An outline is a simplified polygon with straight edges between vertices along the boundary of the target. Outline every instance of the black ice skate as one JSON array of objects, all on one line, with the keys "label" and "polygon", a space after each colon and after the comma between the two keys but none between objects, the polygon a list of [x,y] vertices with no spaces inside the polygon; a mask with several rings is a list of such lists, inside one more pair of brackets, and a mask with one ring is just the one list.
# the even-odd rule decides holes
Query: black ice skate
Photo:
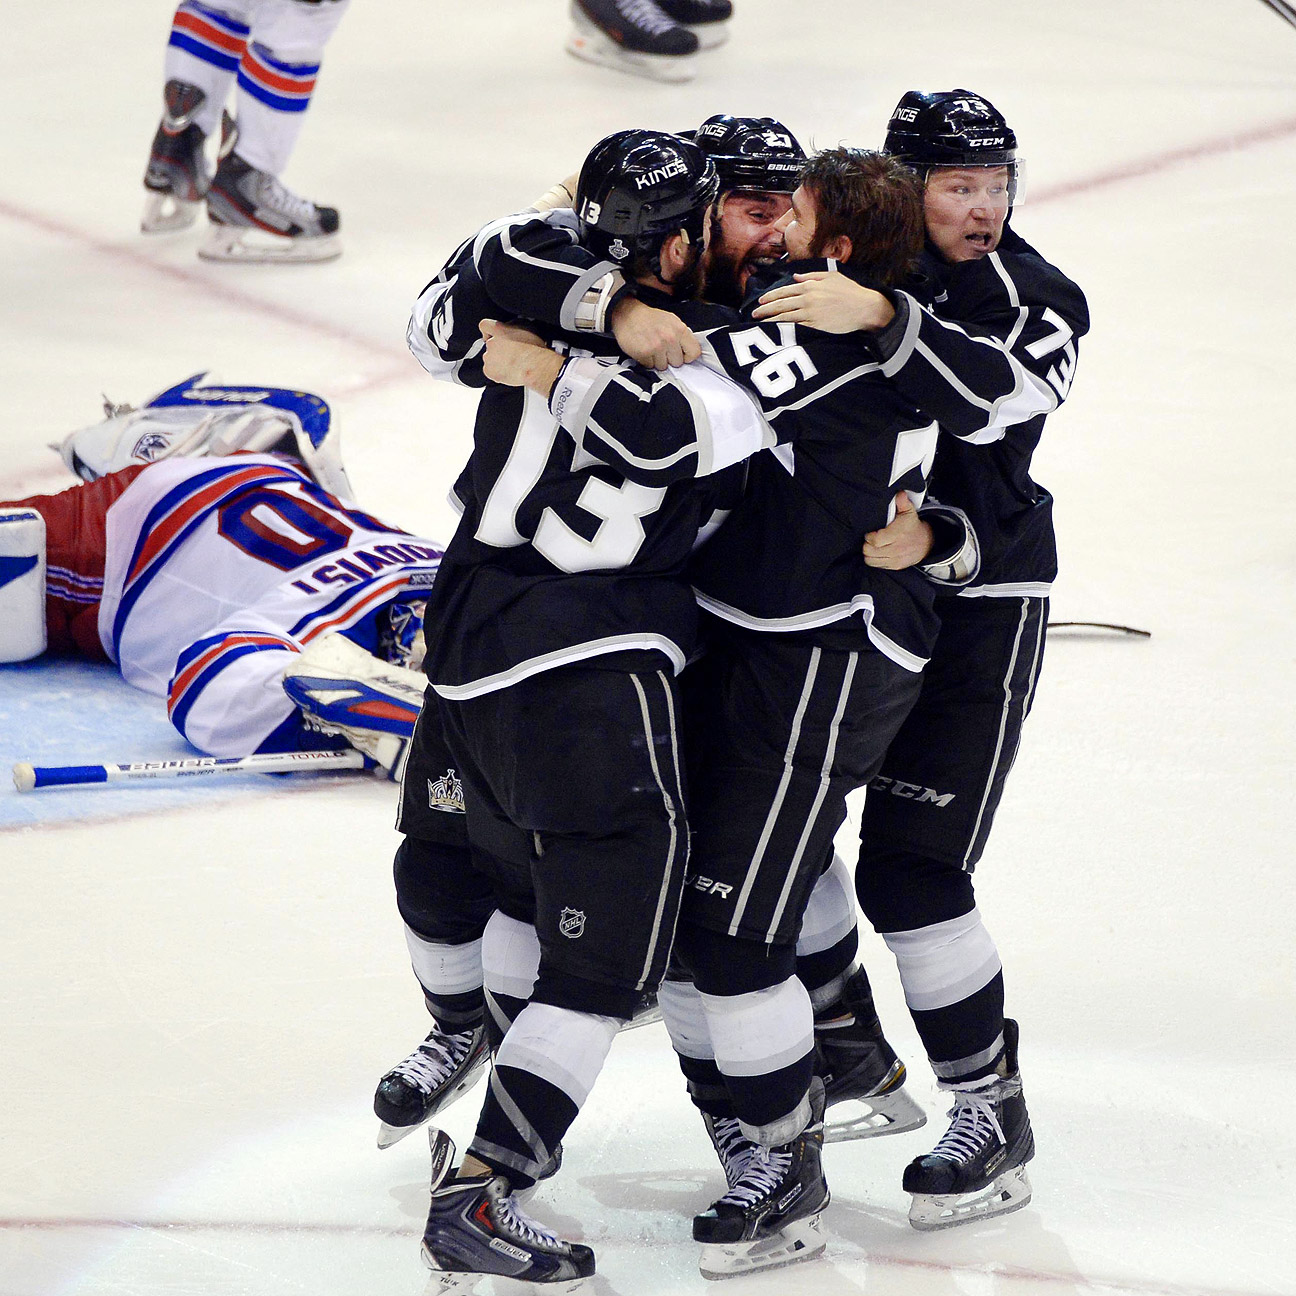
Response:
[{"label": "black ice skate", "polygon": [[249,263],[327,261],[341,255],[338,212],[332,207],[321,207],[291,192],[275,177],[252,166],[234,151],[220,161],[207,194],[207,205],[211,226],[206,244],[198,252],[203,259]]},{"label": "black ice skate", "polygon": [[924,1112],[903,1088],[907,1077],[906,1069],[886,1040],[877,1015],[866,973],[857,967],[847,979],[838,998],[815,1015],[815,1071],[824,1081],[828,1108],[850,1103],[826,1123],[824,1142],[838,1142],[900,1133],[921,1127],[927,1120]]},{"label": "black ice skate", "polygon": [[379,1148],[388,1148],[423,1124],[475,1084],[490,1059],[483,1026],[456,1033],[445,1033],[435,1027],[414,1052],[382,1077],[374,1095],[374,1110],[381,1123],[378,1139]]},{"label": "black ice skate", "polygon": [[736,1121],[706,1117],[706,1124],[729,1181],[729,1190],[693,1222],[693,1238],[703,1244],[699,1267],[703,1277],[717,1279],[812,1259],[823,1251],[826,1242],[820,1230],[820,1215],[831,1200],[821,1167],[824,1100],[823,1084],[815,1077],[810,1091],[811,1117],[809,1125],[791,1142],[768,1149],[745,1139]]},{"label": "black ice skate", "polygon": [[913,1161],[904,1171],[903,1188],[914,1196],[908,1216],[912,1227],[927,1232],[1021,1209],[1031,1201],[1031,1188],[1025,1167],[1034,1154],[1034,1142],[1017,1063],[1018,1027],[1013,1020],[1004,1021],[1005,1052],[1000,1075],[979,1088],[955,1089],[950,1128],[930,1153]]},{"label": "black ice skate", "polygon": [[[153,140],[143,184],[149,192],[141,221],[141,230],[145,233],[172,232],[192,225],[198,214],[199,206],[208,191],[211,176],[204,150],[206,136],[193,119],[207,97],[200,88],[173,78],[164,87],[164,113]],[[227,130],[233,131],[232,121],[226,114]]]},{"label": "black ice skate", "polygon": [[433,1191],[422,1247],[423,1259],[436,1276],[432,1290],[445,1293],[469,1291],[483,1275],[496,1275],[531,1283],[572,1284],[560,1290],[573,1290],[580,1280],[595,1273],[595,1256],[589,1247],[561,1239],[524,1214],[502,1176],[453,1180]]},{"label": "black ice skate", "polygon": [[733,13],[732,0],[657,0],[658,5],[668,18],[676,23],[689,29],[698,37],[700,50],[714,48],[724,43],[729,37],[729,22]]},{"label": "black ice skate", "polygon": [[574,29],[567,43],[567,50],[578,58],[633,74],[668,82],[689,81],[695,74],[699,37],[692,31],[669,18],[657,0],[571,0],[570,13]]}]

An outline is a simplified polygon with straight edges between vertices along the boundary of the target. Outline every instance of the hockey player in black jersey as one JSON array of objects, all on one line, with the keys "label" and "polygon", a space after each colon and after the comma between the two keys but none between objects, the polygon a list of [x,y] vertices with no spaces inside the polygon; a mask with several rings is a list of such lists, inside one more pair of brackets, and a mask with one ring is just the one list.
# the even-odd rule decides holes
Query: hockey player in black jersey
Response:
[{"label": "hockey player in black jersey", "polygon": [[[699,308],[695,319],[713,362],[749,386],[785,447],[751,461],[747,495],[693,564],[694,587],[719,624],[695,704],[707,742],[694,772],[695,847],[677,944],[701,994],[677,997],[672,982],[660,997],[676,1048],[686,1059],[695,1100],[724,1131],[715,1139],[731,1179],[730,1192],[694,1222],[706,1272],[716,1276],[814,1255],[822,1246],[816,1222],[827,1195],[817,1168],[822,1106],[811,1093],[812,1004],[795,978],[795,938],[806,899],[844,815],[844,794],[870,778],[913,698],[933,628],[930,585],[914,571],[870,570],[860,551],[864,538],[886,522],[896,489],[907,487],[921,499],[937,429],[851,341],[735,320],[717,328],[715,308]],[[846,260],[853,272],[881,285],[897,283],[921,248],[921,193],[909,173],[881,156],[834,150],[811,163],[801,194],[797,252]],[[644,451],[637,438],[697,418],[675,386],[648,372],[574,357],[558,368],[553,356],[517,378],[546,395],[583,453],[598,453],[632,476]],[[997,422],[1039,409],[1037,393],[1023,391],[1007,362],[995,371],[991,398],[958,429],[964,436],[990,435]],[[785,1216],[774,1205],[780,1201],[797,1203]]]},{"label": "hockey player in black jersey", "polygon": [[[1005,1019],[1003,978],[998,953],[979,916],[972,884],[1034,694],[1045,643],[1049,587],[1057,571],[1049,494],[1030,477],[1030,462],[1047,414],[1067,397],[1075,373],[1077,340],[1088,330],[1088,309],[1080,290],[1007,224],[1020,177],[1016,137],[1000,113],[979,94],[958,90],[906,93],[891,116],[885,148],[923,178],[927,244],[920,279],[909,292],[869,293],[832,276],[813,277],[770,293],[756,315],[831,330],[865,329],[886,371],[952,431],[990,369],[1006,360],[1019,368],[1023,391],[1032,385],[1047,402],[1043,410],[979,445],[942,436],[932,476],[933,491],[968,512],[981,542],[982,568],[976,582],[936,601],[941,627],[917,703],[901,728],[867,797],[856,883],[861,907],[894,952],[912,1015],[941,1087],[953,1094],[950,1128],[931,1153],[914,1161],[903,1175],[914,1227],[934,1230],[1021,1208],[1031,1199],[1025,1166],[1035,1150],[1018,1071],[1016,1022]],[[934,300],[936,319],[917,308],[920,300]]]},{"label": "hockey player in black jersey", "polygon": [[[457,1178],[434,1191],[423,1245],[427,1261],[444,1273],[495,1273],[531,1281],[563,1281],[593,1272],[593,1254],[527,1221],[512,1195],[545,1174],[601,1067],[614,1033],[662,977],[688,856],[675,676],[695,647],[698,611],[682,569],[712,506],[707,489],[694,483],[774,441],[746,394],[710,370],[691,374],[684,402],[698,413],[685,446],[675,425],[658,429],[670,444],[638,456],[634,480],[612,463],[612,445],[576,447],[543,400],[527,391],[487,384],[479,407],[472,458],[455,487],[464,517],[446,553],[433,597],[447,622],[426,645],[430,695],[462,789],[473,850],[494,876],[500,914],[488,924],[481,951],[493,1008],[508,998],[522,1009],[503,1035],[476,1135]],[[633,281],[642,307],[692,290],[715,171],[695,145],[652,132],[619,132],[592,152],[577,187],[582,219],[569,212],[498,222],[462,248],[417,304],[410,338],[424,364],[479,385],[486,379],[480,321],[530,316],[528,278],[545,256],[557,291],[555,344],[615,353],[615,342],[598,334]],[[408,846],[432,774],[417,734],[401,797]],[[510,326],[491,323],[485,332],[507,339]]]}]

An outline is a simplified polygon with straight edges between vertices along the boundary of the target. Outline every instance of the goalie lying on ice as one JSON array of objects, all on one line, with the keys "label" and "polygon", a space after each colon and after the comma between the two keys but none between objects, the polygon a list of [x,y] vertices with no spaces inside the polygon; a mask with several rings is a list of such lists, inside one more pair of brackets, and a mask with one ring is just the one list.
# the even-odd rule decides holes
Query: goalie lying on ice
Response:
[{"label": "goalie lying on ice", "polygon": [[0,662],[24,660],[47,650],[115,662],[128,683],[166,699],[171,722],[200,751],[219,756],[354,745],[397,778],[422,697],[422,609],[442,556],[442,546],[384,523],[353,505],[327,404],[315,396],[276,388],[202,386],[198,374],[140,408],[108,405],[106,421],[70,436],[57,449],[84,482],[59,493],[0,504]]}]

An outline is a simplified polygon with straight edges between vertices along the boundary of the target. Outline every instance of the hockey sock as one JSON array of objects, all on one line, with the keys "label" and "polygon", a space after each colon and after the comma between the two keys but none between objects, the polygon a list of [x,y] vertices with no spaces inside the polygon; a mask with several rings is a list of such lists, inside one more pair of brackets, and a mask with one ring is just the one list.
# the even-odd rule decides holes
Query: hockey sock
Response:
[{"label": "hockey sock", "polygon": [[498,1051],[488,1092],[469,1153],[505,1174],[514,1189],[529,1187],[543,1170],[591,1091],[621,1024],[618,1019],[577,1012],[547,1004],[530,1003],[508,1030]]},{"label": "hockey sock", "polygon": [[662,1016],[685,1078],[691,1100],[700,1111],[713,1116],[733,1116],[733,1107],[724,1078],[716,1063],[701,996],[690,981],[666,980],[659,988],[657,997]]},{"label": "hockey sock", "polygon": [[449,1034],[475,1027],[482,1020],[484,1009],[482,978],[481,940],[454,945],[426,940],[407,926],[405,936],[415,974],[423,990],[426,1002],[439,1027]]},{"label": "hockey sock", "polygon": [[530,1001],[538,973],[541,949],[535,927],[509,917],[497,911],[488,920],[482,943],[482,964],[487,1006],[487,1034],[492,1052],[498,1050],[505,1033]]},{"label": "hockey sock", "polygon": [[965,1083],[991,1074],[1002,1056],[1004,996],[1001,964],[994,943],[975,908],[961,917],[910,931],[883,933],[883,938],[894,954],[908,1006],[938,1080],[944,1084]]},{"label": "hockey sock", "polygon": [[252,37],[239,63],[237,114],[239,129],[238,155],[253,167],[276,177],[282,173],[294,148],[313,93],[324,49],[347,6],[347,0],[335,0],[326,4],[303,5],[296,0],[269,0],[258,12]]},{"label": "hockey sock", "polygon": [[184,0],[174,15],[165,62],[165,78],[179,80],[198,87],[206,97],[192,119],[205,135],[211,135],[219,129],[223,106],[245,50],[250,30],[246,23],[217,7],[194,0]]}]

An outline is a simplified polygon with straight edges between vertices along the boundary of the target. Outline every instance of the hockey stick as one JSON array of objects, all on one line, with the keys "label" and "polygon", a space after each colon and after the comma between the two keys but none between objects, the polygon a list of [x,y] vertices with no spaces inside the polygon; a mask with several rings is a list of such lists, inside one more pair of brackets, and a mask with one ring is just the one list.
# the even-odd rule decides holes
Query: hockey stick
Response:
[{"label": "hockey stick", "polygon": [[1290,24],[1296,27],[1296,7],[1284,0],[1262,0],[1263,3]]},{"label": "hockey stick", "polygon": [[376,768],[376,763],[357,750],[333,751],[311,751],[274,753],[228,758],[200,757],[115,764],[39,767],[24,762],[13,766],[14,785],[20,793],[42,788],[137,780],[151,780],[245,773],[279,773],[324,770],[351,770]]},{"label": "hockey stick", "polygon": [[1107,630],[1139,637],[1150,638],[1152,632],[1128,626],[1110,623],[1099,623],[1083,621],[1049,621],[1047,627],[1051,632],[1060,629],[1077,628]]}]

